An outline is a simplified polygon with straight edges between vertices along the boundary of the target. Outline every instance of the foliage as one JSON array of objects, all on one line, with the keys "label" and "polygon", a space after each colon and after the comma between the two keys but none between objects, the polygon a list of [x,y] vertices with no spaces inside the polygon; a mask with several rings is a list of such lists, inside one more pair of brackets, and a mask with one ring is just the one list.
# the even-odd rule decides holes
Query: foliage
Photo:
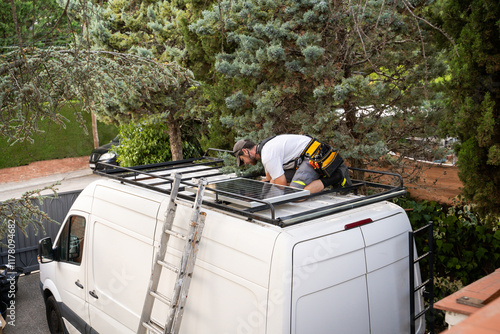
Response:
[{"label": "foliage", "polygon": [[[450,293],[453,286],[467,285],[492,272],[500,266],[500,238],[499,221],[494,225],[484,223],[469,205],[458,204],[449,208],[444,208],[435,202],[416,202],[408,198],[401,198],[394,201],[405,209],[414,229],[421,227],[430,221],[434,222],[435,255],[434,260],[435,275],[440,278],[440,285],[435,286],[441,290],[434,291],[436,298],[440,299]],[[421,252],[427,252],[427,235],[417,235],[417,249]],[[422,274],[426,276],[426,271],[422,269]],[[423,269],[427,265],[423,262]]]},{"label": "foliage", "polygon": [[33,141],[32,136],[39,131],[39,119],[48,119],[64,127],[67,120],[59,112],[62,107],[79,100],[82,104],[74,110],[78,122],[85,126],[80,110],[95,112],[102,121],[125,122],[161,113],[173,118],[173,113],[184,111],[183,107],[194,83],[191,73],[175,64],[165,64],[137,56],[99,51],[74,51],[53,48],[44,50],[32,49],[30,55],[20,50],[7,54],[8,58],[12,63],[19,59],[27,59],[0,77],[0,121],[0,134],[14,141]]},{"label": "foliage", "polygon": [[235,140],[235,131],[225,124],[224,119],[231,115],[231,111],[226,107],[225,98],[231,91],[232,87],[229,81],[220,74],[215,74],[213,81],[209,83],[205,82],[201,85],[204,101],[200,105],[197,115],[197,119],[205,120],[204,126],[201,130],[201,134],[200,143],[205,150],[209,148],[216,148],[232,150]]},{"label": "foliage", "polygon": [[[139,36],[150,39],[144,29],[148,23],[140,20],[144,12],[139,13],[137,17],[120,9],[116,13],[111,10],[124,2],[107,2],[100,5],[77,0],[61,0],[60,5],[65,7],[66,17],[86,28],[81,36],[75,39],[71,49],[67,50],[59,48],[16,48],[3,56],[0,72],[0,86],[1,119],[0,134],[14,141],[32,141],[32,135],[38,131],[37,121],[46,118],[63,126],[68,122],[58,112],[62,105],[69,103],[74,99],[82,102],[84,111],[94,111],[103,121],[126,122],[148,116],[160,114],[166,115],[169,126],[169,134],[174,156],[182,158],[181,128],[185,119],[191,119],[190,112],[192,107],[191,98],[197,95],[192,73],[174,63],[166,63],[165,59],[155,60],[155,48],[149,49],[147,43],[142,46],[137,45],[140,41]],[[115,15],[139,32],[132,40],[133,48],[111,47],[109,51],[98,49],[90,50],[89,47],[105,46],[106,39],[111,33],[105,28],[112,23]],[[156,15],[144,3],[148,15]],[[115,50],[127,50],[126,55]],[[77,114],[80,123],[83,124],[81,115]],[[133,12],[135,6],[128,8]]]},{"label": "foliage", "polygon": [[[99,15],[92,16],[89,29],[90,43],[94,47],[106,50],[148,57],[159,62],[174,62],[193,69],[200,76],[204,77],[211,66],[205,61],[206,53],[199,46],[198,42],[194,35],[187,30],[186,25],[199,14],[198,8],[206,3],[202,1],[185,1],[141,0],[139,1],[123,1],[105,2],[99,9]],[[158,92],[158,97],[169,103],[163,105],[163,110],[156,108],[152,112],[170,113],[170,118],[165,119],[168,123],[171,148],[175,160],[182,158],[181,131],[184,122],[189,121],[196,117],[197,121],[201,123],[210,118],[205,113],[199,115],[201,110],[200,105],[205,104],[202,95],[202,89],[189,90],[190,94],[179,99],[170,91]],[[111,96],[111,101],[124,99],[122,94],[115,97]],[[138,96],[129,96],[130,103],[136,103]],[[132,113],[137,113],[137,109],[129,108]],[[208,131],[204,131],[205,137]],[[115,109],[109,112],[114,113]]]},{"label": "foliage", "polygon": [[500,2],[493,0],[450,0],[439,3],[435,8],[435,20],[456,40],[456,50],[446,43],[440,45],[448,48],[449,78],[446,82],[447,90],[446,116],[441,124],[444,131],[460,139],[461,145],[457,145],[459,176],[464,185],[463,194],[466,199],[476,203],[478,212],[494,216],[500,214],[500,85],[500,28],[498,24],[500,16]]},{"label": "foliage", "polygon": [[[169,144],[168,125],[159,118],[150,118],[137,123],[132,122],[120,126],[120,146],[113,146],[113,150],[117,153],[120,165],[127,167],[141,165],[151,164],[173,160]],[[200,155],[196,147],[184,140],[183,147],[186,158],[193,157],[197,157]]]},{"label": "foliage", "polygon": [[[500,220],[493,224],[481,220],[477,214],[471,210],[471,206],[458,201],[454,206],[446,208],[435,202],[417,202],[408,197],[395,199],[395,202],[406,210],[414,230],[426,225],[429,221],[433,221],[434,253],[434,302],[439,300],[457,291],[463,287],[489,274],[500,266]],[[429,251],[428,244],[428,235],[423,231],[415,235],[417,249],[420,255]],[[428,257],[419,262],[423,281],[428,278]],[[435,314],[435,328],[446,329],[444,319],[441,314]]]},{"label": "foliage", "polygon": [[[79,24],[66,16],[71,0],[52,0],[42,1],[20,0],[3,1],[0,5],[0,68],[0,135],[7,138],[11,142],[27,140],[33,142],[33,134],[38,132],[38,122],[47,120],[63,126],[68,120],[59,114],[58,110],[61,106],[60,99],[67,98],[59,83],[64,77],[58,78],[53,81],[52,74],[44,64],[50,57],[50,48],[54,46],[60,47],[68,45],[72,41],[76,40],[76,34],[81,32]],[[77,118],[83,123],[80,114],[76,112]]]},{"label": "foliage", "polygon": [[120,126],[120,146],[113,146],[113,150],[118,156],[118,162],[123,166],[127,167],[145,164],[151,164],[171,160],[171,154],[168,142],[167,126],[163,123],[150,121],[152,122],[142,122],[138,124],[131,122],[129,124]]},{"label": "foliage", "polygon": [[27,236],[26,229],[29,225],[32,225],[36,234],[37,234],[40,228],[44,234],[45,232],[44,228],[41,222],[44,220],[57,224],[59,223],[51,218],[36,205],[32,204],[34,200],[38,200],[42,204],[44,196],[40,194],[46,190],[51,190],[55,196],[58,196],[54,187],[58,184],[54,184],[40,189],[25,192],[20,199],[11,199],[1,202],[0,203],[0,240],[4,239],[13,224],[19,227],[25,236]]},{"label": "foliage", "polygon": [[433,115],[437,109],[430,89],[431,79],[442,74],[444,69],[438,58],[431,56],[434,51],[430,46],[423,46],[428,35],[433,33],[417,15],[426,3],[422,1],[414,8],[410,8],[405,1],[362,2],[289,1],[225,0],[203,12],[203,18],[189,26],[201,39],[222,34],[228,42],[217,55],[216,69],[226,77],[232,90],[224,102],[231,113],[222,118],[223,123],[232,128],[239,137],[248,137],[257,141],[273,134],[288,133],[307,133],[327,140],[343,151],[344,156],[361,165],[368,159],[376,160],[391,150],[404,154],[415,149],[415,145],[407,148],[399,145],[399,140],[411,136],[427,136],[432,132],[438,118]]},{"label": "foliage", "polygon": [[57,0],[34,1],[28,0],[12,0],[0,2],[0,54],[10,51],[14,46],[27,47],[39,47],[59,45],[66,45],[70,39],[71,33],[79,30],[78,25],[70,23],[65,17],[64,10],[67,0],[59,7]]}]

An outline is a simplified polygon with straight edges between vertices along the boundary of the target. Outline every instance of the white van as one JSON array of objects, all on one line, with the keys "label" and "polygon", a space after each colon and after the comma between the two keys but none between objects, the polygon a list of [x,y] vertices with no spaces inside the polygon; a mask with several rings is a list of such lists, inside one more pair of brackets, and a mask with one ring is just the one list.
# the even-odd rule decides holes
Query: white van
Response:
[{"label": "white van", "polygon": [[[41,240],[39,248],[41,289],[45,300],[50,333],[136,333],[141,326],[141,314],[148,291],[155,255],[158,249],[171,189],[171,175],[181,173],[182,177],[173,229],[186,234],[193,208],[195,186],[192,179],[205,178],[208,183],[201,210],[207,214],[180,328],[182,334],[289,333],[319,334],[324,333],[360,334],[365,333],[395,334],[408,333],[410,328],[410,310],[408,236],[411,226],[403,209],[385,200],[403,194],[402,183],[394,187],[384,186],[378,194],[356,195],[356,190],[375,184],[353,180],[352,191],[330,190],[313,197],[304,191],[226,175],[219,172],[220,160],[189,160],[128,169],[122,168],[97,173],[106,176],[85,188],[72,206],[54,242],[49,238]],[[170,239],[164,260],[173,263],[181,259],[185,243],[176,239]],[[151,317],[159,325],[167,323],[168,307],[156,300]],[[176,275],[163,270],[159,289],[168,295],[172,291]],[[415,312],[423,310],[423,298],[418,292],[415,296]],[[424,319],[418,319],[415,332],[423,333],[425,329]],[[421,284],[419,269],[416,264],[415,284]]]}]

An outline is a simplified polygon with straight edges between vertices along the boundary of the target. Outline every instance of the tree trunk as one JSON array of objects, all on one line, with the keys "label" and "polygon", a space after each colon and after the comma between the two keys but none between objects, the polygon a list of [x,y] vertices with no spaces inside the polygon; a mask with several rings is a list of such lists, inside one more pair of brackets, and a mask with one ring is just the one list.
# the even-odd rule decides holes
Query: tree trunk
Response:
[{"label": "tree trunk", "polygon": [[99,141],[97,125],[96,117],[94,113],[92,112],[91,111],[92,129],[94,145],[94,149],[95,148],[99,147]]},{"label": "tree trunk", "polygon": [[173,112],[169,112],[167,119],[168,131],[170,143],[170,147],[172,155],[172,160],[174,161],[183,159],[182,143],[181,132],[178,120],[174,116]]},{"label": "tree trunk", "polygon": [[[345,112],[346,126],[350,135],[353,137],[355,145],[358,145],[360,141],[359,135],[355,129],[357,122],[356,108],[351,102],[350,98],[348,96],[344,102],[343,108]],[[364,169],[365,165],[362,159],[356,158],[349,158],[349,163],[350,167]],[[354,179],[364,180],[364,172],[358,171],[353,172]]]}]

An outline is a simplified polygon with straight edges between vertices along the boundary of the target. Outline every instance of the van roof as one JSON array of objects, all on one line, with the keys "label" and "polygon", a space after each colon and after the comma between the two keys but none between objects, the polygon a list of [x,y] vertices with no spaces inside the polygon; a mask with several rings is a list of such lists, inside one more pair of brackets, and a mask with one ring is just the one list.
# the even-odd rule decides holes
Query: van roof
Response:
[{"label": "van roof", "polygon": [[[205,195],[203,199],[203,205],[258,221],[284,227],[340,212],[401,196],[406,192],[400,175],[386,172],[353,168],[349,168],[353,174],[364,175],[362,180],[351,177],[353,185],[349,187],[338,189],[328,189],[316,194],[310,194],[306,191],[299,191],[291,196],[279,196],[271,198],[262,198],[250,197],[237,191],[232,192],[225,189],[210,186],[218,183],[236,179],[236,183],[242,184],[234,173],[225,175],[221,170],[224,165],[224,159],[210,157],[206,154],[202,157],[127,168],[102,163],[103,167],[112,167],[107,169],[94,170],[94,173],[125,183],[131,184],[169,195],[173,180],[174,174],[181,174],[181,183],[178,196],[187,200],[195,200],[195,190],[200,179],[205,179],[209,185],[205,189]],[[297,189],[281,186],[275,186],[291,192]]]}]

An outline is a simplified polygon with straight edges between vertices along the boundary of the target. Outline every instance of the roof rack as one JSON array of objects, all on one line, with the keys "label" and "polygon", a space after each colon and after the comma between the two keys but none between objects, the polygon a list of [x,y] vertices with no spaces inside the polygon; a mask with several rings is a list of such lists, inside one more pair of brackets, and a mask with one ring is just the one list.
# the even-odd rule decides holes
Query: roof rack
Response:
[{"label": "roof rack", "polygon": [[[338,189],[328,189],[318,193],[302,196],[300,200],[312,198],[323,195],[354,194],[350,197],[346,196],[340,201],[313,209],[305,209],[296,213],[277,216],[276,208],[283,204],[292,203],[298,198],[284,200],[272,203],[268,200],[252,198],[232,192],[207,187],[204,192],[213,192],[212,198],[207,197],[203,201],[203,205],[234,214],[253,220],[284,227],[292,225],[344,211],[378,202],[402,196],[406,193],[401,175],[387,172],[355,168],[349,170],[366,173],[364,180],[352,179],[352,186]],[[124,167],[103,163],[98,163],[102,169],[95,169],[93,173],[126,183],[131,184],[169,195],[175,172],[182,175],[178,197],[194,202],[194,193],[186,190],[197,187],[196,179],[207,178],[209,183],[235,178],[235,174],[224,174],[219,169],[224,166],[224,159],[210,157],[206,151],[203,157],[132,167]],[[246,208],[226,202],[227,197],[246,201],[250,200],[259,204],[257,207]],[[224,150],[208,149],[215,151],[230,152]]]}]

